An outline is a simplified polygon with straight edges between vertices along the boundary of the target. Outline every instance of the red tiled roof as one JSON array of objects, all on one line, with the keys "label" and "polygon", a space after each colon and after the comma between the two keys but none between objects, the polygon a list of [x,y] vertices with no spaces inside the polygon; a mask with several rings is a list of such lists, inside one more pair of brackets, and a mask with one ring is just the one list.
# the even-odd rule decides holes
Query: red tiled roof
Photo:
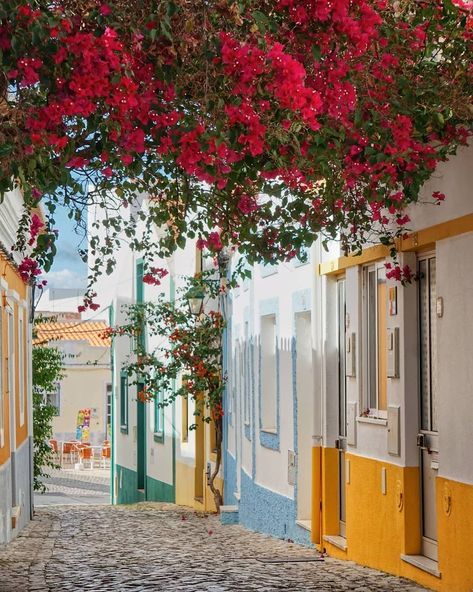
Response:
[{"label": "red tiled roof", "polygon": [[90,346],[99,347],[110,346],[110,337],[103,338],[102,336],[109,325],[104,321],[77,321],[75,322],[45,322],[36,324],[34,329],[35,333],[34,344],[44,343],[50,341],[78,341],[87,340]]}]

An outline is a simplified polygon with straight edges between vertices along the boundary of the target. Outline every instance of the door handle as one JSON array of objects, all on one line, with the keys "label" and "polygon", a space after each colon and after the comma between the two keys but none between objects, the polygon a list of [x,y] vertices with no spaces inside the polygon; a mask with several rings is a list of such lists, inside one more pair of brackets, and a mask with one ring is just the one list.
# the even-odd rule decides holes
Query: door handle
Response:
[{"label": "door handle", "polygon": [[431,449],[427,443],[427,439],[425,434],[419,433],[417,436],[417,446],[422,450],[426,450],[428,454],[431,454]]}]

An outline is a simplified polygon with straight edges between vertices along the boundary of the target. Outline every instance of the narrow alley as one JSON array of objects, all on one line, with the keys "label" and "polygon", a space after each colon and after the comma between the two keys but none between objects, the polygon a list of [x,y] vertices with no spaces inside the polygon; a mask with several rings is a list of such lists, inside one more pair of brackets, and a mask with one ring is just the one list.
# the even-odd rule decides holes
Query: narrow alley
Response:
[{"label": "narrow alley", "polygon": [[199,592],[239,592],[287,590],[293,592],[379,592],[383,591],[414,592],[424,590],[414,583],[352,564],[328,558],[319,561],[314,550],[246,530],[239,526],[222,526],[217,516],[196,513],[188,509],[170,504],[153,503],[119,506],[47,506],[37,509],[36,517],[10,545],[0,551],[0,592],[79,592],[89,590],[96,592],[140,591]]}]

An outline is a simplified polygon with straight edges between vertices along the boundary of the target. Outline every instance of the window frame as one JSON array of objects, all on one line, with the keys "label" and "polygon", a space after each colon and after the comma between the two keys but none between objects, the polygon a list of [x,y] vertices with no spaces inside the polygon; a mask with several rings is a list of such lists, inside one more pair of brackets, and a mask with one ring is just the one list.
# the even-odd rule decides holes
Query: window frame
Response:
[{"label": "window frame", "polygon": [[[437,282],[437,256],[435,251],[429,251],[418,255],[417,262],[417,268],[419,276],[418,287],[418,332],[419,336],[418,340],[419,346],[419,398],[420,404],[419,415],[420,429],[425,432],[438,433],[438,388],[435,363],[435,356],[438,340],[435,309]],[[421,294],[423,283],[427,289],[428,297],[428,319],[425,327],[427,335],[428,363],[427,367],[428,389],[427,395],[429,403],[427,409],[424,405],[425,387],[423,380],[422,372],[424,368],[424,353],[422,344],[422,340],[424,324],[422,317],[422,307]],[[435,287],[433,291],[431,272],[433,262],[435,269]],[[425,263],[427,268],[427,274],[422,277],[421,263]],[[424,417],[424,411],[428,411],[428,418]],[[424,419],[427,419],[428,427],[425,427]]]},{"label": "window frame", "polygon": [[[13,305],[9,304],[6,309],[7,317],[7,369],[7,388],[10,405],[16,401],[16,364],[15,329],[15,317]],[[13,404],[13,411],[10,409],[10,417],[13,423],[10,427],[11,438],[16,428],[16,406]]]},{"label": "window frame", "polygon": [[126,371],[122,369],[120,373],[120,429],[121,433],[128,434],[129,406],[129,392],[128,375]]},{"label": "window frame", "polygon": [[[56,388],[55,392],[45,393],[44,398],[45,403],[49,406],[53,407],[58,411],[52,415],[54,417],[59,417],[61,414],[61,396],[60,398],[61,390],[61,385],[59,381],[54,383]],[[51,396],[55,396],[57,399],[57,404],[54,404],[51,400]]]},{"label": "window frame", "polygon": [[163,402],[163,395],[161,390],[158,391],[154,399],[153,430],[153,434],[154,440],[161,443],[164,442],[164,408],[158,404]]},{"label": "window frame", "polygon": [[[260,431],[277,434],[278,430],[278,331],[277,314],[273,312],[260,316],[260,338],[261,342],[260,347],[261,351],[260,356],[260,389],[261,395],[260,418]],[[266,339],[263,335],[263,328],[271,323],[272,329],[272,334]],[[271,344],[271,350],[265,351],[265,343]],[[273,417],[271,422],[267,421],[269,412]],[[268,412],[268,406],[271,402],[271,408]],[[270,367],[272,362],[273,368]],[[267,380],[271,377],[271,381]]]},{"label": "window frame", "polygon": [[25,316],[23,307],[18,307],[18,369],[19,383],[18,387],[19,405],[19,426],[22,427],[25,423],[25,348]]},{"label": "window frame", "polygon": [[[112,414],[113,402],[113,385],[111,382],[107,382],[105,388],[105,432],[106,438],[108,441],[111,437]],[[108,421],[110,418],[110,422]]]},{"label": "window frame", "polygon": [[[379,318],[380,308],[378,287],[381,282],[387,285],[385,261],[371,263],[362,267],[362,390],[362,410],[361,415],[369,418],[387,420],[387,371],[384,376],[386,393],[385,409],[380,409],[380,345],[380,333]],[[369,310],[372,302],[369,275],[374,272],[375,276],[374,291],[374,310]],[[374,318],[374,343],[371,342],[371,325]],[[387,300],[384,303],[387,326]],[[373,387],[374,389],[375,406],[372,405],[373,401]],[[385,346],[385,362],[387,361],[387,350]],[[372,366],[374,352],[374,369]]]}]

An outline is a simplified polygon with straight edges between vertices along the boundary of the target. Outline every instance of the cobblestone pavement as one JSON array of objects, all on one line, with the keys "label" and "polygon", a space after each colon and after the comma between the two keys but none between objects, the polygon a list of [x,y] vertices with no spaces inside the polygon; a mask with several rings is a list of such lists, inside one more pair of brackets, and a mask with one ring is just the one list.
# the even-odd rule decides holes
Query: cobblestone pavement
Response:
[{"label": "cobblestone pavement", "polygon": [[108,504],[110,500],[110,471],[103,469],[85,469],[80,471],[72,469],[62,469],[54,470],[48,469],[49,477],[42,479],[46,486],[46,493],[35,493],[35,506],[64,505],[87,504]]},{"label": "cobblestone pavement", "polygon": [[41,508],[33,522],[8,547],[0,549],[0,592],[115,592],[119,591],[154,592],[275,592],[283,590],[293,592],[379,592],[383,591],[419,592],[423,589],[408,581],[348,563],[327,558],[323,561],[303,561],[316,559],[316,551],[248,531],[239,526],[222,526],[216,516],[206,516],[171,504],[143,503],[129,506],[86,506]]}]

